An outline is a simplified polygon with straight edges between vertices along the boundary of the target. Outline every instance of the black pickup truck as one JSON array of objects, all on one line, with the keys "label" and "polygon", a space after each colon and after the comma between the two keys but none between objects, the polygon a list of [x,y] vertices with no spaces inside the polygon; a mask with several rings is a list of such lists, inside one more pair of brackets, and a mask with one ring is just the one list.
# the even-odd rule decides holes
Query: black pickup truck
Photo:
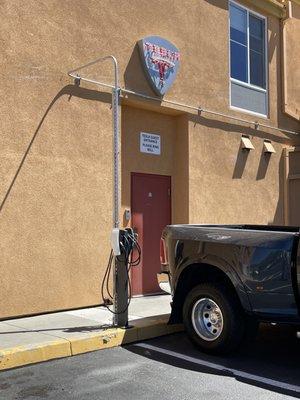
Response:
[{"label": "black pickup truck", "polygon": [[165,290],[168,284],[172,298],[172,310],[169,323],[184,323],[185,328],[192,341],[205,351],[212,353],[227,353],[239,346],[243,340],[255,336],[260,321],[291,324],[300,327],[300,264],[299,227],[290,227],[251,225],[170,225],[165,228],[162,235],[160,252],[162,268],[162,273],[157,275],[160,287]]}]

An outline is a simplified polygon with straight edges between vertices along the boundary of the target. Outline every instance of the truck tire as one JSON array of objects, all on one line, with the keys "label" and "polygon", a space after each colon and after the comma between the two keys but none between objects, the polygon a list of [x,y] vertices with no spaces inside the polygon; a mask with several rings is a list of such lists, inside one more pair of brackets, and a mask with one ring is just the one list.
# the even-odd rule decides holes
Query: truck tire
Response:
[{"label": "truck tire", "polygon": [[225,354],[231,352],[238,347],[245,336],[246,324],[246,318],[236,295],[223,284],[206,283],[198,285],[189,292],[185,300],[183,308],[183,320],[185,328],[191,340],[204,352],[216,354]]}]

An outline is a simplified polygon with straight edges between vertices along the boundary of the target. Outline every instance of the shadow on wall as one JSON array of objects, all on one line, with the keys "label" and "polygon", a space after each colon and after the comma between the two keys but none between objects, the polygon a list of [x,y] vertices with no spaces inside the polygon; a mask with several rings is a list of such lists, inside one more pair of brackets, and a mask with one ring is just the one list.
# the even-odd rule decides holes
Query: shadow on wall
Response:
[{"label": "shadow on wall", "polygon": [[150,87],[145,76],[140,55],[139,47],[137,43],[136,43],[125,70],[124,74],[124,78],[125,88],[149,95],[157,97]]},{"label": "shadow on wall", "polygon": [[[276,208],[273,221],[268,222],[269,225],[285,225],[284,216],[284,183],[284,156],[282,152],[278,168],[278,190],[279,194]],[[241,143],[240,145],[238,153],[232,178],[235,179],[241,179],[243,175],[246,165],[249,153],[249,151],[243,149]],[[261,154],[256,177],[256,181],[265,179],[269,166],[272,155],[271,153],[265,153],[263,148]]]},{"label": "shadow on wall", "polygon": [[224,9],[224,10],[228,10],[228,1],[226,0],[205,0],[205,1],[213,6]]},{"label": "shadow on wall", "polygon": [[247,161],[249,154],[249,150],[246,150],[242,148],[242,143],[240,143],[240,147],[239,148],[237,157],[233,174],[232,178],[235,179],[241,179],[244,172]]},{"label": "shadow on wall", "polygon": [[271,153],[265,153],[263,149],[262,151],[260,161],[257,173],[256,180],[261,180],[265,178],[268,168],[271,157]]},{"label": "shadow on wall", "polygon": [[269,225],[284,225],[288,224],[288,221],[284,221],[284,186],[286,183],[284,177],[284,152],[282,152],[280,159],[280,161],[278,171],[278,177],[279,193],[277,205],[273,220],[269,222]]},{"label": "shadow on wall", "polygon": [[194,125],[198,124],[210,128],[217,129],[221,131],[232,133],[232,132],[239,133],[246,136],[254,136],[262,139],[266,139],[272,141],[276,143],[287,144],[293,144],[292,140],[293,136],[292,134],[288,135],[288,139],[285,137],[281,137],[275,134],[273,134],[263,130],[263,127],[258,130],[249,126],[238,124],[240,123],[233,123],[225,121],[212,119],[201,115],[191,115],[189,119]]},{"label": "shadow on wall", "polygon": [[[232,177],[234,179],[241,179],[243,175],[246,165],[249,154],[251,150],[247,150],[242,148],[242,143],[240,143],[240,146],[238,152],[234,170]],[[256,177],[256,180],[261,180],[265,178],[269,165],[271,157],[271,153],[266,153],[263,148],[261,154],[261,155]]]},{"label": "shadow on wall", "polygon": [[280,38],[278,38],[278,33],[273,31],[270,32],[270,37],[268,43],[268,61],[269,65],[271,64],[273,57],[275,53],[276,48],[278,47],[278,43]]},{"label": "shadow on wall", "polygon": [[10,183],[0,204],[0,214],[3,209],[7,201],[15,183],[20,173],[30,151],[48,114],[53,106],[60,97],[64,95],[69,95],[69,102],[73,96],[75,96],[83,99],[103,102],[107,103],[111,103],[111,95],[107,93],[102,93],[98,91],[92,90],[87,89],[76,86],[71,85],[67,85],[58,92],[51,102],[46,110],[35,131],[22,157],[18,166]]}]

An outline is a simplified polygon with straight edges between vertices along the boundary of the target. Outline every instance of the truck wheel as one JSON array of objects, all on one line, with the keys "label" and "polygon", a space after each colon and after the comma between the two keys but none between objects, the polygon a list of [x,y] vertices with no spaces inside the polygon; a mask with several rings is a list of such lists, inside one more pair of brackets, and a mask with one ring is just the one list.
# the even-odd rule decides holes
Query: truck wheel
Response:
[{"label": "truck wheel", "polygon": [[202,350],[209,353],[220,354],[229,353],[239,346],[244,336],[246,322],[244,314],[240,304],[238,300],[235,296],[225,285],[219,284],[201,284],[192,289],[187,296],[183,308],[183,321],[187,332],[192,341]]}]

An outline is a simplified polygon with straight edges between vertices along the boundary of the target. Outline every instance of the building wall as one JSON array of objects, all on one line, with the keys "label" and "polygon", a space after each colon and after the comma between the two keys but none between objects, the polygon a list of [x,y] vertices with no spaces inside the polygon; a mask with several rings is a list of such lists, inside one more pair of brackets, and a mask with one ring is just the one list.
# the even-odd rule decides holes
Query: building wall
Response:
[{"label": "building wall", "polygon": [[291,9],[292,17],[284,21],[283,26],[283,44],[285,53],[284,74],[284,89],[285,93],[284,102],[284,109],[300,122],[300,68],[298,67],[300,62],[300,42],[299,38],[300,26],[300,4],[293,3]]},{"label": "building wall", "polygon": [[257,135],[251,137],[251,141],[256,149],[249,151],[241,149],[241,133],[249,134],[249,130],[245,129],[232,131],[233,126],[228,126],[225,122],[221,125],[212,121],[208,124],[195,124],[192,120],[189,125],[189,147],[190,151],[189,160],[190,187],[189,189],[190,223],[220,223],[224,224],[241,223],[270,224],[284,224],[283,203],[284,199],[282,181],[284,172],[282,158],[283,144],[277,141],[272,142],[277,153],[267,156],[263,151],[263,139]]},{"label": "building wall", "polygon": [[[181,50],[182,62],[177,78],[166,98],[214,109],[237,116],[242,115],[229,109],[228,54],[228,5],[226,0],[176,0],[171,2],[135,0],[129,2],[113,0],[38,0],[5,0],[0,2],[0,70],[1,86],[0,99],[1,121],[0,150],[0,267],[1,287],[0,318],[96,304],[101,302],[99,288],[110,250],[109,239],[112,217],[112,146],[110,93],[88,84],[75,87],[65,72],[102,55],[114,54],[119,62],[122,86],[153,96],[142,69],[136,42],[143,37],[153,34],[162,36],[173,42]],[[281,146],[292,143],[290,137],[268,131],[278,153],[271,158],[264,180],[256,178],[261,156],[261,141],[254,139],[256,150],[249,155],[242,178],[233,179],[242,125],[189,115],[183,110],[154,106],[146,112],[144,101],[130,106],[133,97],[123,100],[123,134],[128,135],[133,147],[123,142],[122,150],[134,156],[126,162],[123,187],[123,206],[129,206],[128,176],[131,169],[145,170],[146,164],[135,159],[132,148],[137,150],[136,134],[142,129],[160,130],[168,146],[168,155],[150,166],[146,172],[171,174],[173,179],[173,222],[234,222],[242,220],[255,223],[281,221],[280,191],[279,184]],[[270,120],[264,122],[296,130],[299,124],[281,111],[280,24],[278,17],[269,14]],[[113,78],[111,65],[107,63],[90,68],[85,74],[111,84]],[[243,115],[244,119],[253,120],[253,116]],[[245,196],[249,184],[251,196]],[[254,207],[250,197],[260,204]]]},{"label": "building wall", "polygon": [[[165,175],[173,177],[174,144],[173,139],[174,132],[176,129],[174,120],[172,116],[163,114],[156,113],[152,111],[135,108],[126,106],[122,106],[122,196],[122,204],[124,208],[131,209],[131,184],[131,173],[135,172]],[[140,132],[154,133],[161,135],[161,156],[140,153]],[[122,224],[127,225],[125,219]]]},{"label": "building wall", "polygon": [[[171,176],[172,192],[171,198],[172,220],[173,223],[188,222],[188,142],[187,121],[185,117],[173,115],[163,114],[144,109],[127,106],[122,106],[122,209],[121,213],[123,217],[122,222],[124,226],[131,225],[124,218],[124,211],[131,208],[131,188],[130,181],[132,172],[154,174]],[[161,138],[161,156],[153,155],[140,152],[140,132],[152,133],[159,134]]]},{"label": "building wall", "polygon": [[[108,240],[111,223],[111,201],[112,171],[110,117],[111,113],[108,105],[98,101],[88,102],[84,99],[74,96],[70,103],[67,94],[60,97],[51,108],[39,127],[43,115],[39,117],[38,125],[18,133],[14,128],[11,134],[11,141],[16,141],[15,147],[8,139],[7,146],[1,147],[1,170],[6,182],[1,187],[1,198],[7,197],[1,211],[0,226],[0,269],[2,298],[0,302],[0,317],[74,307],[101,302],[99,292],[101,275],[109,254]],[[17,135],[26,137],[21,140],[17,143]]]},{"label": "building wall", "polygon": [[[182,62],[175,83],[165,97],[193,105],[213,109],[241,117],[241,113],[233,110],[229,110],[229,29],[228,0],[216,0],[191,1],[174,2],[170,10],[170,3],[160,4],[159,11],[165,17],[154,22],[153,16],[157,10],[154,4],[149,2],[149,7],[143,3],[143,12],[140,8],[135,11],[143,22],[140,37],[148,35],[154,32],[166,38],[177,45],[181,53]],[[269,119],[259,118],[243,113],[243,119],[253,121],[253,119],[276,126],[287,127],[294,130],[298,129],[299,123],[285,114],[282,107],[281,44],[281,26],[279,18],[252,5],[251,9],[267,16],[268,33],[269,93]],[[133,50],[128,64],[125,68],[124,79],[124,85],[129,88],[147,94],[153,95],[144,76],[141,65],[137,45]],[[299,41],[300,32],[296,28],[290,42]],[[142,19],[144,11],[149,16],[146,22]],[[249,1],[240,0],[240,4],[244,4],[249,7]],[[288,81],[290,76],[294,79],[295,73],[289,70]],[[150,20],[153,26],[147,26]],[[296,97],[290,91],[291,98]],[[293,57],[290,50],[288,56]],[[257,4],[254,0],[250,2]]]},{"label": "building wall", "polygon": [[189,165],[189,156],[190,152],[189,145],[189,139],[188,118],[185,114],[176,118],[176,128],[174,140],[175,144],[174,159],[173,163],[174,167],[174,184],[172,188],[173,214],[173,218],[172,222],[175,224],[186,223],[190,221],[189,211],[190,197],[189,186],[190,188]]},{"label": "building wall", "polygon": [[300,147],[296,147],[294,148],[290,148],[288,152],[287,181],[288,190],[287,191],[287,198],[289,206],[288,209],[288,221],[290,225],[300,226],[300,214],[299,210],[300,200]]}]

